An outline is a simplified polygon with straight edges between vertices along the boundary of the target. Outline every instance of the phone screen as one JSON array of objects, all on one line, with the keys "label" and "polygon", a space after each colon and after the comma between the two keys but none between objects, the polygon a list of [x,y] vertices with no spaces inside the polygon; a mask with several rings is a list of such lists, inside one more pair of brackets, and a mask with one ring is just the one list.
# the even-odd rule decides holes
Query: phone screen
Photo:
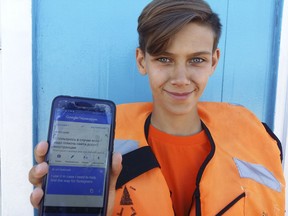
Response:
[{"label": "phone screen", "polygon": [[70,215],[66,213],[73,215],[103,215],[104,206],[106,201],[108,175],[112,151],[112,146],[114,131],[114,126],[115,110],[114,105],[102,100],[98,101],[85,99],[65,98],[59,98],[55,99],[52,110],[49,134],[49,152],[47,158],[49,165],[49,171],[46,178],[45,191],[43,202],[43,215],[49,216],[62,215]]}]

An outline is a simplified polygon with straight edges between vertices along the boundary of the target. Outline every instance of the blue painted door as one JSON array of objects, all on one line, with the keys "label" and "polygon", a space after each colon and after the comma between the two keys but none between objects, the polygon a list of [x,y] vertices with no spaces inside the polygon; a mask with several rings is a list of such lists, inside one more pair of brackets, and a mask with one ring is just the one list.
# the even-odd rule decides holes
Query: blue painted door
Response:
[{"label": "blue painted door", "polygon": [[[51,100],[58,95],[69,95],[111,99],[117,103],[122,103],[140,101],[151,101],[151,96],[147,78],[140,75],[137,71],[135,60],[135,49],[137,45],[137,18],[143,7],[150,1],[146,0],[137,1],[117,0],[96,1],[92,0],[44,0],[38,1],[34,0],[33,5],[33,21],[34,33],[33,38],[34,54],[33,58],[34,110],[35,142],[46,138]],[[218,68],[212,77],[204,94],[202,100],[231,102],[241,104],[252,110],[259,118],[272,126],[273,118],[275,86],[277,74],[276,64],[278,53],[277,47],[278,37],[278,25],[280,20],[281,0],[222,0],[218,1],[208,0],[212,7],[220,16],[223,26],[223,33],[220,41],[221,59]]]}]

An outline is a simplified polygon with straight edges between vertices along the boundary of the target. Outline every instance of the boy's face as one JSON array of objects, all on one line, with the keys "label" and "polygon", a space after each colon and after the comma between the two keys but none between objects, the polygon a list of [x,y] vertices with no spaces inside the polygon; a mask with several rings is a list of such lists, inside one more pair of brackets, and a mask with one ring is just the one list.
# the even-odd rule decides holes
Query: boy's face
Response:
[{"label": "boy's face", "polygon": [[200,25],[196,23],[189,23],[172,38],[167,50],[158,56],[152,56],[146,52],[145,54],[139,49],[136,50],[136,57],[138,68],[141,74],[148,74],[153,97],[154,108],[172,114],[185,114],[193,112],[197,112],[197,103],[205,88],[209,78],[213,73],[217,65],[220,53],[218,49],[213,52],[214,35],[212,31],[209,27]]}]

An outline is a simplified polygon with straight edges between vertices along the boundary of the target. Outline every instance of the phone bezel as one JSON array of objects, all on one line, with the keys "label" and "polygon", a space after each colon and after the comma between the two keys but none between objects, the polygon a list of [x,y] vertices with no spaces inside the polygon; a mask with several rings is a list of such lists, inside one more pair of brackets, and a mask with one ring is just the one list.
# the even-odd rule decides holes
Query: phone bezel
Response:
[{"label": "phone bezel", "polygon": [[[46,184],[46,180],[47,175],[43,178],[42,188],[44,192],[39,211],[39,216],[41,216],[45,213],[50,215],[54,213],[58,215],[62,213],[66,215],[70,213],[74,215],[78,213],[80,215],[86,214],[91,216],[98,215],[106,215],[108,198],[109,186],[110,172],[112,160],[115,125],[116,111],[116,106],[113,101],[102,99],[97,99],[81,97],[64,96],[60,95],[53,99],[51,108],[49,125],[48,134],[48,153],[50,149],[50,142],[52,134],[52,130],[54,118],[54,113],[56,108],[62,108],[63,108],[63,104],[60,106],[60,101],[63,103],[63,100],[67,104],[72,102],[76,104],[76,103],[96,104],[104,104],[108,105],[111,109],[111,126],[108,152],[109,151],[107,160],[108,162],[108,166],[105,178],[104,197],[103,208],[91,207],[71,207],[49,206],[44,206],[44,200]],[[87,109],[83,109],[84,105],[81,109],[76,107],[72,109],[73,108],[64,108],[69,110],[89,110]],[[95,111],[91,105],[88,109]],[[49,165],[48,157],[47,159],[48,154],[47,152],[46,161]]]}]

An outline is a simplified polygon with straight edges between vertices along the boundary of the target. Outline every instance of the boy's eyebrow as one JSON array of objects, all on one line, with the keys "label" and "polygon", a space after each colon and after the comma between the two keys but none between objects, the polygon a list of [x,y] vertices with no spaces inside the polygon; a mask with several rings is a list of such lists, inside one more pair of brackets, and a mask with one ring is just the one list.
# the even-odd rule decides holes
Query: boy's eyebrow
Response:
[{"label": "boy's eyebrow", "polygon": [[[210,55],[213,53],[209,51],[197,51],[199,52],[189,53],[189,56],[193,56],[204,55]],[[163,55],[174,56],[175,54],[165,51],[163,52],[162,52],[158,55]]]},{"label": "boy's eyebrow", "polygon": [[208,55],[206,54],[210,55],[213,53],[209,51],[200,51],[198,52],[192,53],[192,55]]}]

